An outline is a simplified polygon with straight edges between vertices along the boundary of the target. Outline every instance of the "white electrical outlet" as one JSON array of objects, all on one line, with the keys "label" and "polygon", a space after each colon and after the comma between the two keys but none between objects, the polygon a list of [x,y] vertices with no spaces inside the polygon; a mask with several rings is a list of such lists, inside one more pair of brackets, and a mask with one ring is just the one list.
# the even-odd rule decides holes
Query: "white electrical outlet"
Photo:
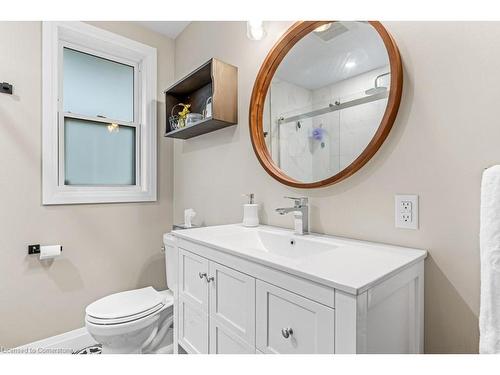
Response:
[{"label": "white electrical outlet", "polygon": [[414,229],[418,229],[418,195],[395,195],[395,228]]},{"label": "white electrical outlet", "polygon": [[402,200],[401,203],[400,207],[402,212],[406,212],[407,213],[412,211],[412,202],[407,200]]},{"label": "white electrical outlet", "polygon": [[407,223],[411,223],[412,219],[412,214],[410,213],[402,213],[400,214],[401,220],[402,222]]}]

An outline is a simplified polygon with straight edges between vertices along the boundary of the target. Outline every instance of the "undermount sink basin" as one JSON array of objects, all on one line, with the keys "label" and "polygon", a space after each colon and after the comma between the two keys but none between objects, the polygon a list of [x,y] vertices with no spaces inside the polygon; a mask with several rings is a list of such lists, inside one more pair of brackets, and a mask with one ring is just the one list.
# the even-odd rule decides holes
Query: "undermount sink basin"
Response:
[{"label": "undermount sink basin", "polygon": [[238,247],[250,251],[260,251],[279,256],[289,258],[304,258],[309,257],[329,251],[334,250],[337,246],[330,243],[323,243],[309,236],[298,236],[286,233],[276,233],[271,231],[260,229],[241,233],[236,233],[225,235],[222,234],[219,238],[220,243],[231,248]]}]

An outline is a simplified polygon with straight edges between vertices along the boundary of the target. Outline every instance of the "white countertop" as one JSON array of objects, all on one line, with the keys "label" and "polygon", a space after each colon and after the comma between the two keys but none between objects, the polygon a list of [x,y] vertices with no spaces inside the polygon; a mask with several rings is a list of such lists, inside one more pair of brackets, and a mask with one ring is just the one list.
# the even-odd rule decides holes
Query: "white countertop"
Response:
[{"label": "white countertop", "polygon": [[292,230],[262,225],[254,228],[248,228],[238,224],[224,225],[173,231],[175,237],[201,244],[226,253],[246,259],[353,294],[358,294],[404,269],[424,259],[427,255],[427,251],[423,250],[317,234],[301,236],[294,235]]}]

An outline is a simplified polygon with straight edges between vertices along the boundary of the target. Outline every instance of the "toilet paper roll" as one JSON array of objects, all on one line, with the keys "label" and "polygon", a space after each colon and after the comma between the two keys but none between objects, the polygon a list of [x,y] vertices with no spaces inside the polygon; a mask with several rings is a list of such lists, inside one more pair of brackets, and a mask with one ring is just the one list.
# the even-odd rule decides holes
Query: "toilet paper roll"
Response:
[{"label": "toilet paper roll", "polygon": [[52,245],[48,246],[41,246],[40,249],[40,260],[43,260],[52,259],[60,255],[62,251],[62,246],[60,245]]}]

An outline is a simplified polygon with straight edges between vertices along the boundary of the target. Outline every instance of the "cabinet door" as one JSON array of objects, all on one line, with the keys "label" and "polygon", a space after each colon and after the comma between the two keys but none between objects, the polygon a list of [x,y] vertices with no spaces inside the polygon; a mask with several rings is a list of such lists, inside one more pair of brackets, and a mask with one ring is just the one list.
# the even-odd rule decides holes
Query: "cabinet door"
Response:
[{"label": "cabinet door", "polygon": [[232,332],[240,337],[247,343],[253,347],[255,346],[255,279],[247,275],[214,262],[210,262],[210,276],[214,278],[210,285],[210,318],[220,326],[226,327],[226,331]]},{"label": "cabinet door", "polygon": [[334,353],[334,310],[293,293],[258,280],[256,286],[256,319],[257,323],[256,340],[257,348],[266,353],[303,354],[324,353]]},{"label": "cabinet door", "polygon": [[179,272],[178,289],[179,299],[182,299],[191,303],[191,305],[196,306],[205,313],[208,313],[208,300],[209,296],[207,279],[209,270],[208,260],[195,254],[179,248]]},{"label": "cabinet door", "polygon": [[178,342],[189,354],[208,354],[209,342],[209,319],[207,314],[202,311],[199,307],[180,297],[179,302],[178,311],[179,315],[178,324]]},{"label": "cabinet door", "polygon": [[208,260],[185,250],[179,248],[178,273],[178,322],[177,332],[179,344],[189,353],[197,353],[208,354],[209,342],[209,329],[208,302],[209,296],[207,279],[204,275],[208,276]]},{"label": "cabinet door", "polygon": [[238,335],[237,335],[232,331],[227,329],[216,321],[212,319],[210,321],[210,354],[255,354],[255,348],[247,343]]}]

